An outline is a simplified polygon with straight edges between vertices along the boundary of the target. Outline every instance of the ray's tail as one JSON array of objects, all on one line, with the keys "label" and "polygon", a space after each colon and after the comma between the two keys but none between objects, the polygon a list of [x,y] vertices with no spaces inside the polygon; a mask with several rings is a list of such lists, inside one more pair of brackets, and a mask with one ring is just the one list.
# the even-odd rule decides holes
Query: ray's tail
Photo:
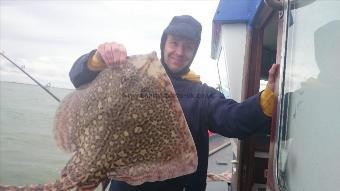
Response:
[{"label": "ray's tail", "polygon": [[[91,191],[95,190],[98,185],[93,184],[91,185],[85,185],[79,186],[62,183],[59,180],[54,183],[42,184],[26,185],[22,186],[4,185],[0,184],[0,191],[66,191],[76,188],[75,191]],[[108,179],[102,182],[102,191],[104,191],[108,185],[109,181]]]},{"label": "ray's tail", "polygon": [[55,191],[59,190],[56,186],[56,184],[54,183],[50,183],[48,184],[42,184],[30,185],[18,186],[0,185],[0,191]]},{"label": "ray's tail", "polygon": [[57,180],[57,181],[53,183],[41,184],[36,184],[19,186],[13,185],[4,185],[0,184],[0,191],[67,191],[77,186],[72,182],[67,180],[70,180],[68,179],[60,179],[62,180]]}]

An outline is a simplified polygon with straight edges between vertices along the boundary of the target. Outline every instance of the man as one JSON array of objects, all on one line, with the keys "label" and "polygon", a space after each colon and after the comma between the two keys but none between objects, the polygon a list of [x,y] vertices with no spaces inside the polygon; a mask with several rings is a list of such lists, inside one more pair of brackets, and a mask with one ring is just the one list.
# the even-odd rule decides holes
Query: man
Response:
[{"label": "man", "polygon": [[[273,105],[273,90],[277,73],[278,65],[274,64],[269,73],[269,77],[267,88],[262,92],[240,103],[230,99],[226,99],[223,94],[213,88],[201,83],[198,76],[191,72],[189,68],[194,58],[200,43],[202,27],[200,23],[192,17],[187,15],[175,16],[163,33],[160,44],[161,54],[161,61],[166,71],[172,82],[185,116],[196,146],[198,155],[198,167],[196,172],[192,174],[160,182],[145,183],[139,186],[131,186],[123,182],[111,180],[110,190],[115,191],[180,191],[204,191],[206,187],[206,183],[208,160],[208,130],[222,135],[227,137],[244,138],[259,130],[266,128],[270,125],[272,105]],[[77,60],[70,71],[70,77],[72,82],[76,88],[93,80],[100,71],[107,67],[125,63],[127,54],[124,46],[117,43],[105,43],[98,46],[98,49],[84,55]]]}]

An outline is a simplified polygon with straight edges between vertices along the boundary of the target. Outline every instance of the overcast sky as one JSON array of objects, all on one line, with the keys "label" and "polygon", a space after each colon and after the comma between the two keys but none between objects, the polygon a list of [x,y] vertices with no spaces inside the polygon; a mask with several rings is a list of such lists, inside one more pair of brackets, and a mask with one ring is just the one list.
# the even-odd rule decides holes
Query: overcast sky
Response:
[{"label": "overcast sky", "polygon": [[[20,66],[24,65],[26,71],[43,84],[51,83],[52,86],[70,88],[74,88],[69,80],[68,73],[74,61],[81,55],[97,47],[100,43],[114,41],[124,44],[128,50],[128,55],[148,53],[152,51],[157,51],[159,56],[159,45],[162,32],[174,15],[190,14],[200,21],[203,26],[202,41],[192,67],[194,71],[201,75],[202,80],[212,86],[217,86],[217,78],[216,61],[210,58],[212,20],[216,10],[219,0],[163,0],[135,1],[127,0],[123,1],[109,0],[103,1],[63,0],[31,0],[27,1],[15,0],[1,0],[0,21],[0,45],[1,51],[11,58]],[[14,81],[28,83],[33,83],[29,78],[1,57],[0,69],[2,81]]]}]

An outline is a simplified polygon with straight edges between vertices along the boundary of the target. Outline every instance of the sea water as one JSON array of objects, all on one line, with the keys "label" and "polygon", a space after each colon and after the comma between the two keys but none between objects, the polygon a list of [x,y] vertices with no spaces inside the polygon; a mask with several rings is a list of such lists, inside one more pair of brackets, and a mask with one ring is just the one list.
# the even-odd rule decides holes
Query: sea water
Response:
[{"label": "sea water", "polygon": [[[33,85],[5,82],[0,82],[0,184],[22,185],[25,184],[54,182],[59,176],[61,170],[70,158],[71,154],[65,152],[56,146],[53,133],[53,121],[55,112],[59,104],[54,98],[37,85]],[[73,90],[49,87],[49,90],[55,94],[60,100]]]}]

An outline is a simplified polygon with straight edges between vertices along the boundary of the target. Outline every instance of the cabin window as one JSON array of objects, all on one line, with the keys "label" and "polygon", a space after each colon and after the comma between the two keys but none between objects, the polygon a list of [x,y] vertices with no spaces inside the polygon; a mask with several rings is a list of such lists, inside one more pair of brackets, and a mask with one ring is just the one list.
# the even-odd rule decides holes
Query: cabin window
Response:
[{"label": "cabin window", "polygon": [[288,4],[287,16],[285,20],[286,30],[286,44],[283,42],[283,60],[281,66],[280,101],[277,127],[276,169],[277,185],[280,190],[338,190],[340,186],[340,160],[340,100],[340,64],[339,60],[340,50],[340,1],[328,0],[318,0],[312,1],[296,0],[294,5],[286,0]]},{"label": "cabin window", "polygon": [[228,75],[228,71],[226,55],[225,49],[222,47],[220,52],[217,64],[219,77],[219,88],[218,86],[219,91],[223,93],[226,98],[230,98],[231,97],[230,90],[229,79]]}]

